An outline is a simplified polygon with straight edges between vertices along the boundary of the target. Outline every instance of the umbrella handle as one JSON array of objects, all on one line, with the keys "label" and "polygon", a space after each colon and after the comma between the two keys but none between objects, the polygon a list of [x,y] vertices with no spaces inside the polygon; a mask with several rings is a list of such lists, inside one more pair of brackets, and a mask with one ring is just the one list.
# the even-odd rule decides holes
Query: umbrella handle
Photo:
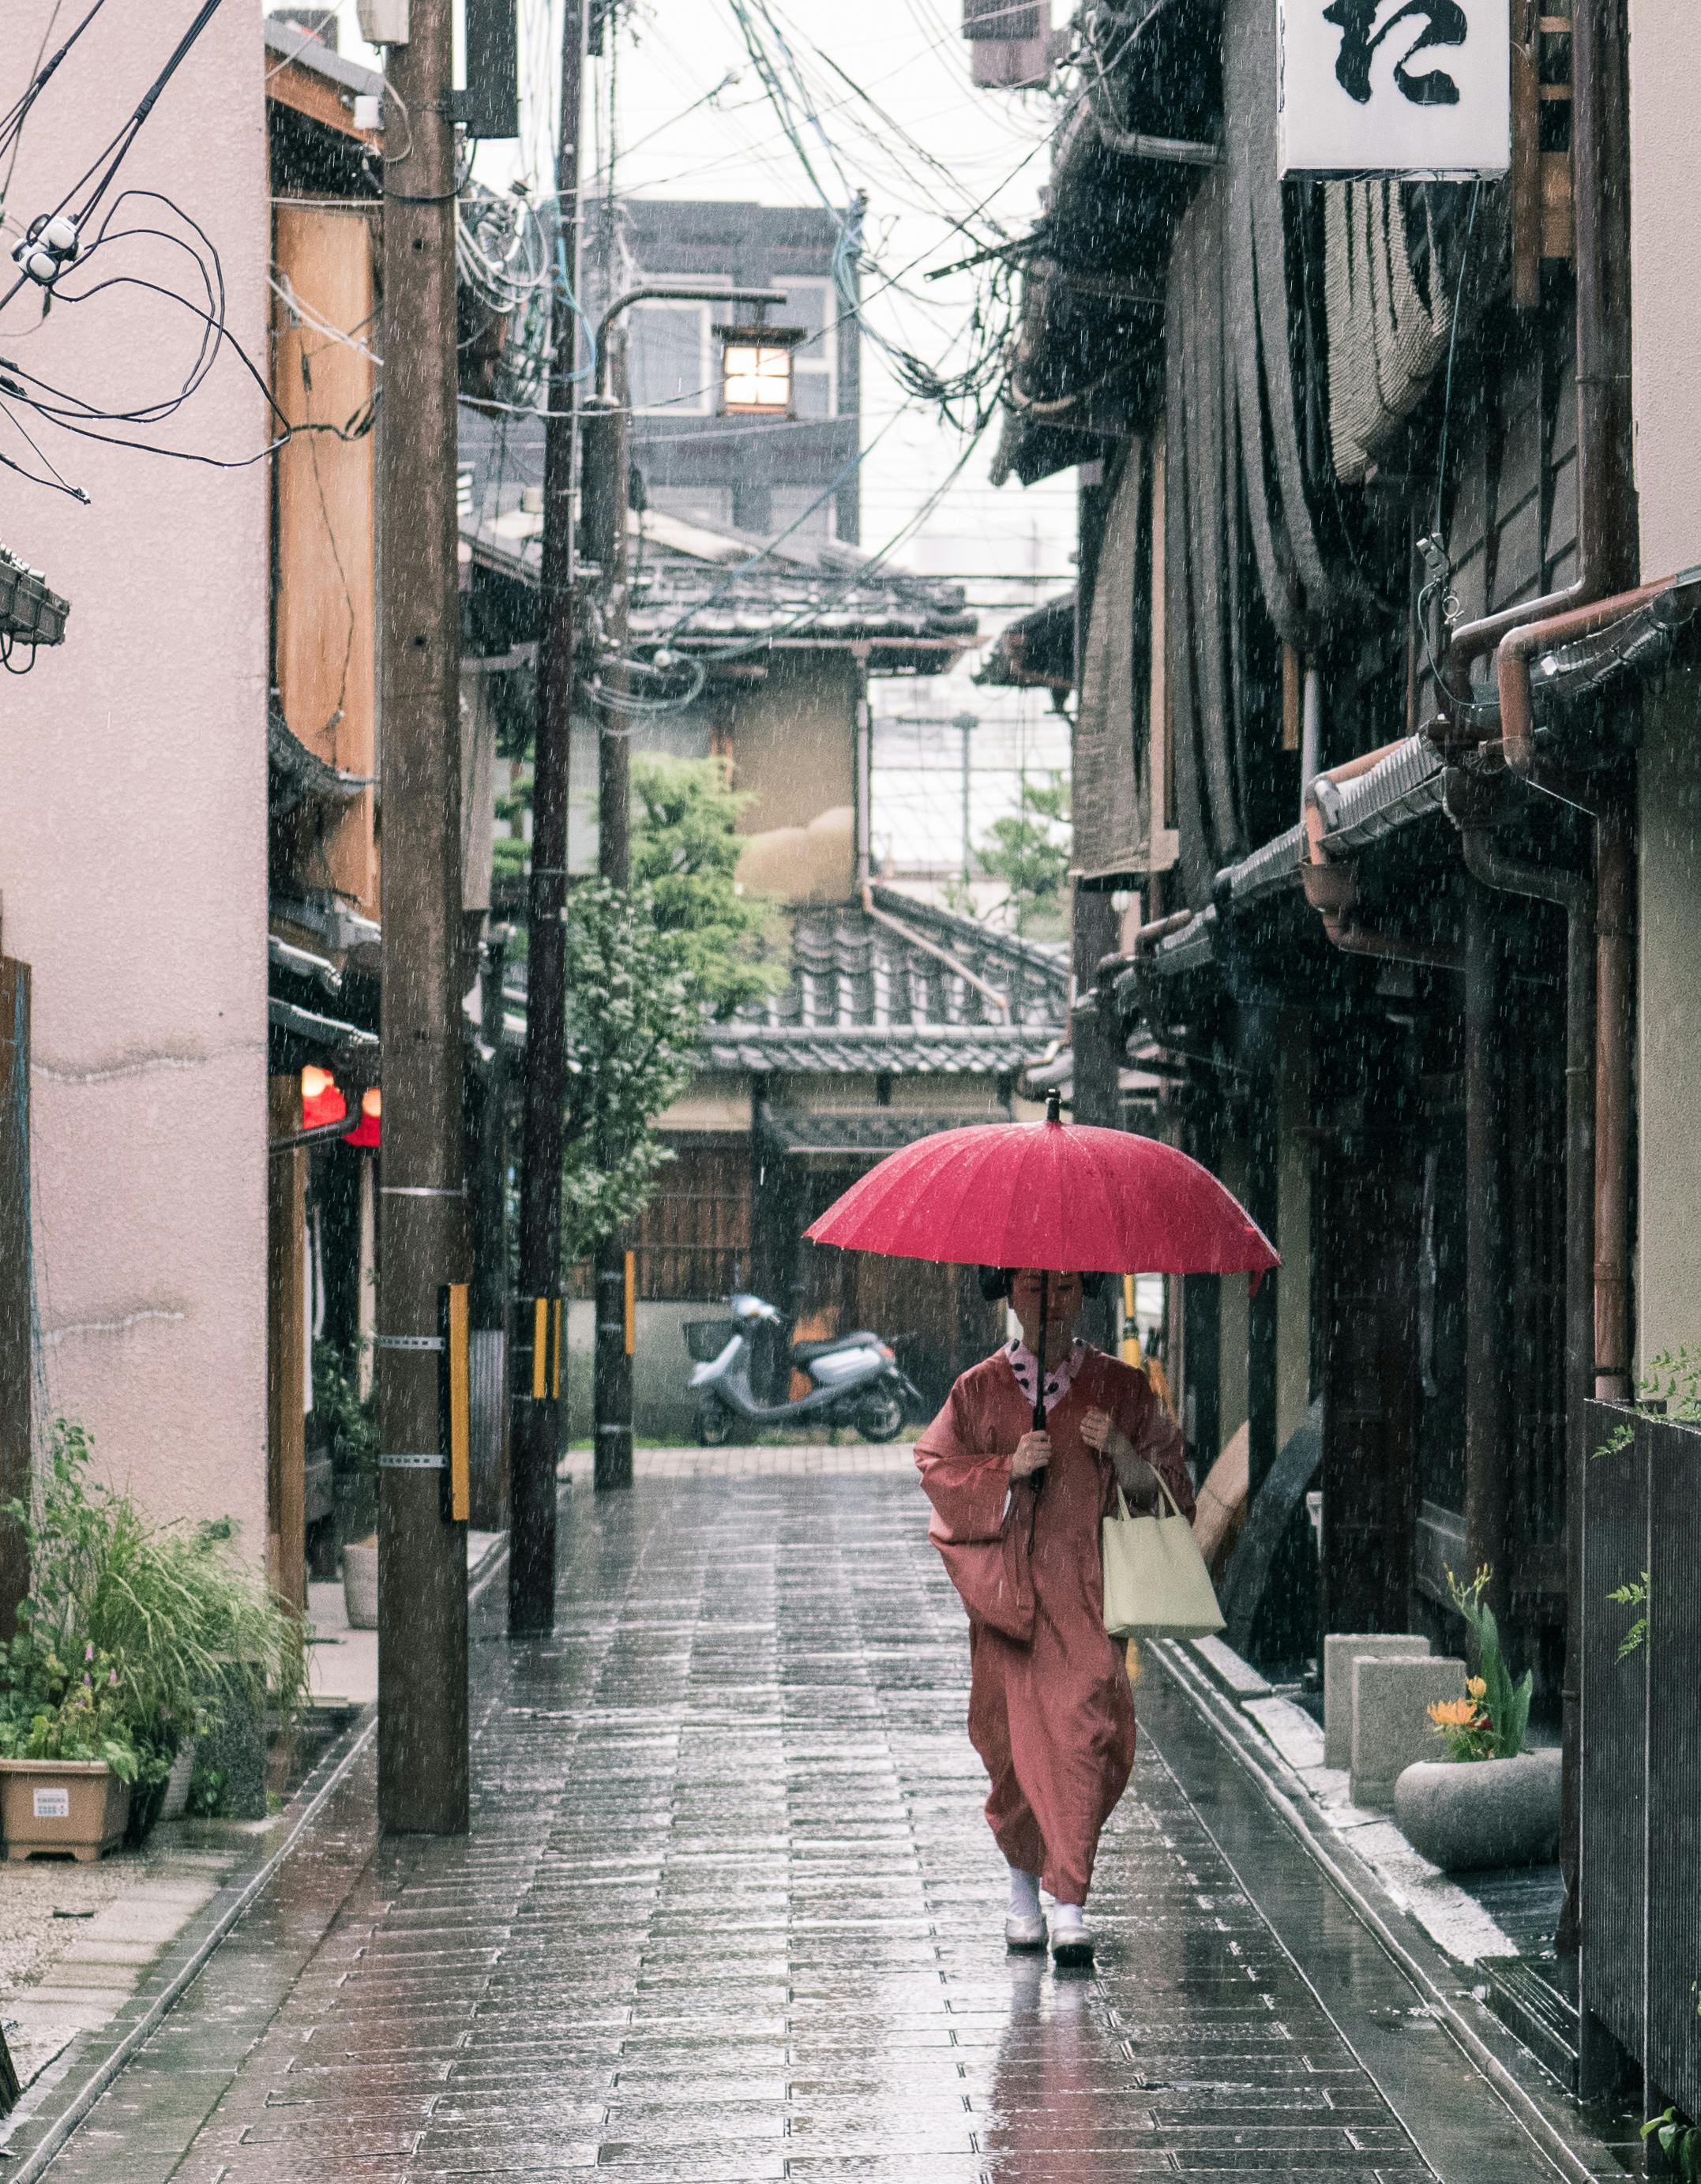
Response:
[{"label": "umbrella handle", "polygon": [[[1033,1412],[1033,1431],[1046,1431],[1046,1413],[1044,1398],[1046,1368],[1045,1363],[1049,1295],[1049,1272],[1042,1269],[1040,1297],[1039,1351],[1036,1363],[1035,1395]],[[1029,1474],[1030,1482],[1036,1495],[1043,1489],[1046,1470],[1042,1467]]]}]

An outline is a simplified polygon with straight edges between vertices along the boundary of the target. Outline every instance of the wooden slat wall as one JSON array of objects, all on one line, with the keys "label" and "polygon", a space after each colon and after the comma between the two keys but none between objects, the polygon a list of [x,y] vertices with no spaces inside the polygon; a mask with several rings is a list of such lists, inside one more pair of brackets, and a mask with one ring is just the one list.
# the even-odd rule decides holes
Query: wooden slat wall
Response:
[{"label": "wooden slat wall", "polygon": [[[665,1169],[656,1194],[631,1231],[637,1257],[637,1293],[640,1301],[722,1301],[737,1283],[750,1279],[750,1155],[745,1137],[683,1140],[677,1145],[675,1160]],[[570,1294],[581,1298],[592,1295],[588,1264],[573,1269]]]},{"label": "wooden slat wall", "polygon": [[[276,672],[280,697],[292,732],[324,761],[364,779],[376,775],[376,434],[346,439],[319,430],[293,439],[276,462]],[[274,215],[274,254],[280,278],[332,334],[291,320],[282,299],[274,298],[273,385],[274,397],[290,423],[346,427],[368,413],[375,383],[369,349],[376,334],[373,222],[365,212],[293,203],[278,206]],[[300,846],[312,866],[301,878],[339,890],[372,918],[379,914],[371,788],[324,822],[320,840]]]}]

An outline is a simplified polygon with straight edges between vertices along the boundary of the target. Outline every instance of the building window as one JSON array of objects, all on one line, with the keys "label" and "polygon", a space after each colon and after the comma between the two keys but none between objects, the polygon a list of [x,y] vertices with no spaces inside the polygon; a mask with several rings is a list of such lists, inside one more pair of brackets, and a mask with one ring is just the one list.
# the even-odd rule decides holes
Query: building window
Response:
[{"label": "building window", "polygon": [[839,415],[838,357],[839,350],[838,321],[844,309],[832,280],[776,276],[774,287],[786,291],[787,301],[783,312],[788,323],[805,329],[805,337],[795,348],[793,407],[799,417],[828,418]]},{"label": "building window", "polygon": [[627,354],[632,409],[636,413],[683,416],[711,415],[714,410],[716,370],[711,320],[714,306],[694,301],[650,301],[632,309]]}]

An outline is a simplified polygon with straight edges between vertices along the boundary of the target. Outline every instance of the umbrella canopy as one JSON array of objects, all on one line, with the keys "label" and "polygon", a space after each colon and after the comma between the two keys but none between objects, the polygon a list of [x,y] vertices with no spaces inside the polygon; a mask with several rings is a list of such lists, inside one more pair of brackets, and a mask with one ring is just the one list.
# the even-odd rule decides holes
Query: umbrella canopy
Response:
[{"label": "umbrella canopy", "polygon": [[1063,1123],[1054,1114],[1040,1123],[964,1127],[929,1136],[884,1159],[847,1191],[806,1232],[811,1241],[897,1256],[999,1267],[1111,1273],[1261,1273],[1280,1264],[1278,1254],[1244,1208],[1207,1169],[1179,1150],[1147,1138],[1108,1128]]}]

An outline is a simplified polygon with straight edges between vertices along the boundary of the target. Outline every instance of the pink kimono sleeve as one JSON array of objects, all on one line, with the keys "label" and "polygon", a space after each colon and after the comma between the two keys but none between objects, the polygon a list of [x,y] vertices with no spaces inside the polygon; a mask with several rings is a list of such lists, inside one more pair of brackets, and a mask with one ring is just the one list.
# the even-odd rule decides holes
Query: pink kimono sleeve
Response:
[{"label": "pink kimono sleeve", "polygon": [[983,1450],[970,1404],[960,1382],[916,1446],[916,1459],[923,1488],[934,1508],[929,1536],[940,1546],[996,1540],[1001,1535],[1010,1490],[1008,1456]]},{"label": "pink kimono sleeve", "polygon": [[1181,1429],[1160,1401],[1142,1373],[1130,1375],[1129,1407],[1117,1420],[1139,1455],[1157,1470],[1174,1496],[1181,1513],[1191,1519],[1196,1509],[1195,1494],[1186,1465],[1185,1441]]}]

